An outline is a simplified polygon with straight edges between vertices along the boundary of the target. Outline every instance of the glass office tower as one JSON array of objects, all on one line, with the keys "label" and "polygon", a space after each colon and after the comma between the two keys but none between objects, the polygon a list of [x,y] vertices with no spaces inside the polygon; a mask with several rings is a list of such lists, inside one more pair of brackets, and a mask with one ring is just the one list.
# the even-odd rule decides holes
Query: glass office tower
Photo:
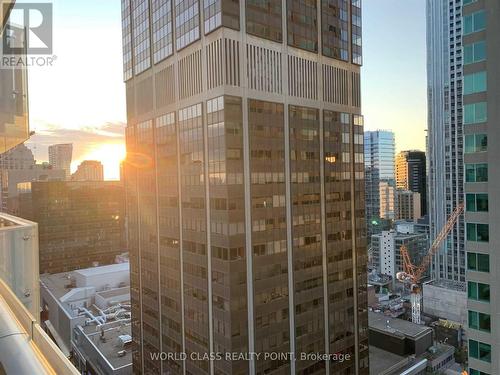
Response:
[{"label": "glass office tower", "polygon": [[[122,0],[124,60],[124,75],[127,91],[127,159],[124,169],[127,196],[135,373],[153,374],[368,374],[368,349],[364,199],[363,126],[360,107],[361,9],[360,0],[294,1],[174,0]],[[302,353],[350,354],[351,359],[342,362],[301,357]],[[210,353],[263,353],[245,359],[210,359]],[[172,353],[161,361],[153,357],[159,352]],[[264,353],[283,353],[278,359]]]},{"label": "glass office tower", "polygon": [[368,238],[370,239],[372,234],[378,233],[382,229],[379,223],[381,219],[393,220],[395,217],[395,209],[394,205],[395,197],[395,136],[392,131],[380,130],[368,131],[364,133],[364,158],[366,187],[365,191],[366,201],[366,217],[368,229]]},{"label": "glass office tower", "polygon": [[[462,81],[463,77],[462,34],[463,30],[462,17],[462,0],[427,0],[427,63],[428,85],[428,131],[427,142],[428,200],[431,243],[444,226],[448,218],[457,206],[463,202],[464,171],[463,166],[463,126]],[[461,216],[435,257],[432,267],[433,278],[465,282],[464,222]]]}]

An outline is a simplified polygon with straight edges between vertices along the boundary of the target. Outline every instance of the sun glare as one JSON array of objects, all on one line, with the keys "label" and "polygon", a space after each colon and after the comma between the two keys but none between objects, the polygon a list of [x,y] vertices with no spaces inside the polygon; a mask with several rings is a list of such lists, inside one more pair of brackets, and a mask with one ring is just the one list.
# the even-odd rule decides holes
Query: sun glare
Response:
[{"label": "sun glare", "polygon": [[91,151],[85,155],[79,160],[74,161],[72,169],[76,170],[79,164],[84,160],[98,160],[104,165],[104,176],[106,180],[118,180],[120,177],[120,163],[125,159],[126,153],[126,148],[124,144],[118,143],[109,143],[107,144],[102,144],[98,145]]}]

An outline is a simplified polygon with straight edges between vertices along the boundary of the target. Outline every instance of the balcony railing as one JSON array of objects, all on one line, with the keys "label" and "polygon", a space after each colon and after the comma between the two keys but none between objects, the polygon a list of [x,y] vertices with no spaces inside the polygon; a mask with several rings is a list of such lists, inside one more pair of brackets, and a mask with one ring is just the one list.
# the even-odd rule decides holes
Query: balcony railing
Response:
[{"label": "balcony railing", "polygon": [[0,361],[6,374],[62,374],[75,375],[79,373],[39,325],[39,278],[37,224],[0,213],[0,333]]},{"label": "balcony railing", "polygon": [[34,318],[38,322],[40,305],[39,298],[39,271],[38,248],[38,233],[37,224],[32,222],[4,214],[0,214],[0,277],[13,292],[16,296],[25,306]]}]

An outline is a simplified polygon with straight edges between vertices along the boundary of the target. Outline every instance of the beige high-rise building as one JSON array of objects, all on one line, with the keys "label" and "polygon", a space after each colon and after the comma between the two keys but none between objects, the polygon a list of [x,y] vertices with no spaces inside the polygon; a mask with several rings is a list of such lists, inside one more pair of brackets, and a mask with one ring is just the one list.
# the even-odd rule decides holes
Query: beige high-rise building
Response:
[{"label": "beige high-rise building", "polygon": [[[132,329],[134,345],[133,371],[138,374],[368,374],[367,264],[364,207],[363,124],[360,105],[361,26],[361,0],[349,0],[314,2],[302,0],[284,1],[179,0],[173,1],[122,0],[123,18],[124,72],[127,91],[127,159],[124,170],[127,198],[131,273]],[[210,359],[213,353],[262,353],[259,357],[250,354],[246,360]],[[348,361],[331,361],[302,355],[321,352],[351,357]],[[151,355],[161,352],[175,354],[160,362]],[[264,353],[279,353],[275,359]]]},{"label": "beige high-rise building", "polygon": [[402,190],[415,192],[420,194],[420,200],[421,198],[420,207],[422,216],[427,213],[427,190],[426,167],[426,157],[425,152],[416,150],[411,150],[409,151],[402,151],[396,155],[396,188]]},{"label": "beige high-rise building", "polygon": [[406,190],[401,190],[397,189],[396,192],[396,214],[395,216],[396,220],[407,220],[416,221],[422,217],[421,202],[421,198],[420,193],[410,191]]},{"label": "beige high-rise building", "polygon": [[100,161],[90,160],[84,160],[78,167],[76,172],[72,174],[71,179],[74,181],[104,181],[104,167]]},{"label": "beige high-rise building", "polygon": [[380,202],[379,200],[380,207],[379,205],[380,218],[384,219],[395,220],[395,215],[396,200],[395,193],[396,189],[392,186],[390,182],[386,181],[379,181],[379,192]]},{"label": "beige high-rise building", "polygon": [[73,148],[73,144],[58,144],[49,146],[49,163],[56,169],[61,169],[65,171],[66,175],[66,180],[69,180],[71,176],[71,167]]}]

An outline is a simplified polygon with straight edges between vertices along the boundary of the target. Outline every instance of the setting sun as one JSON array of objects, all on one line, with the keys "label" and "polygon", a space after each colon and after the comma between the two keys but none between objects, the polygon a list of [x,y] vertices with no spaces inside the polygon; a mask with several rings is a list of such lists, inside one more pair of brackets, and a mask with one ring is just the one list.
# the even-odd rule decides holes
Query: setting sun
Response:
[{"label": "setting sun", "polygon": [[75,160],[72,164],[72,170],[74,171],[83,160],[98,160],[104,165],[104,176],[106,180],[118,180],[120,177],[120,163],[125,159],[126,153],[126,149],[124,143],[108,143],[106,144],[100,144],[95,146],[91,151],[86,154],[79,160]]}]

